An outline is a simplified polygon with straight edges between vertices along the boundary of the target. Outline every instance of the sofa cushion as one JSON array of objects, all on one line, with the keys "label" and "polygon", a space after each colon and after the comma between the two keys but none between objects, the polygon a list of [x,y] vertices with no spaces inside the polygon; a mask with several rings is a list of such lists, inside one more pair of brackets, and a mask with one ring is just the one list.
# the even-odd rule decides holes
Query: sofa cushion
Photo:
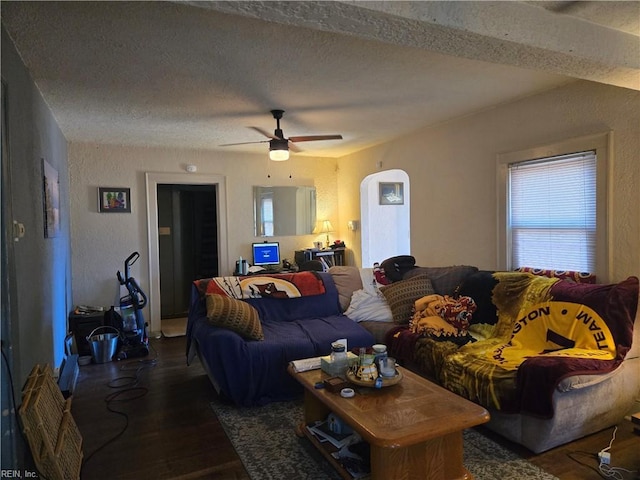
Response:
[{"label": "sofa cushion", "polygon": [[317,275],[321,280],[324,286],[325,292],[323,295],[304,296],[295,298],[251,298],[244,300],[258,310],[260,320],[263,325],[269,322],[274,322],[293,321],[310,318],[326,317],[341,314],[338,292],[332,277],[328,272],[301,272],[293,275],[301,275],[306,274]]},{"label": "sofa cushion", "polygon": [[356,267],[344,266],[334,266],[328,269],[328,273],[332,276],[335,285],[338,291],[340,305],[343,312],[346,311],[350,304],[352,296],[354,292],[363,288],[360,272]]},{"label": "sofa cushion", "polygon": [[392,321],[388,322],[370,321],[363,321],[358,324],[363,327],[373,335],[376,343],[389,345],[387,342],[387,335],[389,331],[399,326]]},{"label": "sofa cushion", "polygon": [[408,279],[399,281],[386,286],[380,287],[380,290],[384,296],[392,312],[394,322],[400,324],[408,324],[412,316],[415,301],[424,296],[433,294],[434,290],[431,281],[425,273]]},{"label": "sofa cushion", "polygon": [[516,384],[517,380],[517,373],[513,370],[504,369],[491,360],[490,355],[492,351],[499,343],[500,339],[491,339],[491,341],[468,344],[447,356],[441,367],[440,378],[443,386],[449,390],[476,403],[505,412],[516,413],[519,409]]},{"label": "sofa cushion", "polygon": [[430,279],[435,293],[442,295],[448,295],[452,296],[456,294],[456,290],[468,276],[478,271],[478,267],[461,265],[459,266],[437,267],[416,267],[408,271],[403,278],[406,280],[424,274]]},{"label": "sofa cushion", "polygon": [[257,310],[253,307],[244,301],[217,294],[206,294],[207,318],[211,324],[234,331],[246,339],[255,340],[263,340],[264,336]]}]

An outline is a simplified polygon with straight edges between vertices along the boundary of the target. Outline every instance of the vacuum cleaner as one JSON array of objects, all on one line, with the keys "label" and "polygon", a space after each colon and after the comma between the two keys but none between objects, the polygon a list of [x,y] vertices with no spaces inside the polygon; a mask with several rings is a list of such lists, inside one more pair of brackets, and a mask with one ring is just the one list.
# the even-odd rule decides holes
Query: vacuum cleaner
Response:
[{"label": "vacuum cleaner", "polygon": [[115,358],[119,360],[138,357],[143,357],[149,355],[149,345],[147,329],[148,326],[144,320],[143,309],[147,303],[147,297],[134,278],[130,276],[130,267],[137,261],[140,256],[138,252],[134,252],[124,261],[124,277],[120,271],[117,271],[117,277],[120,285],[125,287],[128,293],[124,296],[120,297],[120,315],[122,319],[122,324],[119,329],[121,333],[120,336],[120,346],[117,354]]}]

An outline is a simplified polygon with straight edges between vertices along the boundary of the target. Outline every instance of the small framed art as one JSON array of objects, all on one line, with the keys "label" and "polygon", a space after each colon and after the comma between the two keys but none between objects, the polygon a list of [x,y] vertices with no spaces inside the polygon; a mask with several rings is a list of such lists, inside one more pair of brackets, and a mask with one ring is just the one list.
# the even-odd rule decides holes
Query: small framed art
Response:
[{"label": "small framed art", "polygon": [[56,237],[60,234],[59,181],[58,171],[48,162],[42,158],[43,174],[43,200],[44,222],[44,238],[51,238]]},{"label": "small framed art", "polygon": [[131,213],[131,209],[130,188],[102,187],[98,187],[99,207],[99,212],[104,213]]},{"label": "small framed art", "polygon": [[404,205],[404,193],[403,182],[379,182],[379,205]]}]

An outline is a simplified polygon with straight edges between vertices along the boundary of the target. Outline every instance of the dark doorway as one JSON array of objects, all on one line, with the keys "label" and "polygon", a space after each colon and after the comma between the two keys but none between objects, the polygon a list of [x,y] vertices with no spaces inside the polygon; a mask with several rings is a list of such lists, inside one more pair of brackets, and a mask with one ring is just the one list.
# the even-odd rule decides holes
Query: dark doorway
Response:
[{"label": "dark doorway", "polygon": [[216,185],[159,184],[157,188],[158,222],[160,275],[161,319],[186,317],[189,305],[191,283],[196,279],[218,276],[218,237]]}]

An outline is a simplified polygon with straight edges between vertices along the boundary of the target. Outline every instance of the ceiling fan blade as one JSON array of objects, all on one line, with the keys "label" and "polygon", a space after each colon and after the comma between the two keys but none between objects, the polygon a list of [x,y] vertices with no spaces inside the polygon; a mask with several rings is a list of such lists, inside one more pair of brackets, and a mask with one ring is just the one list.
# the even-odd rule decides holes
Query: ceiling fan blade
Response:
[{"label": "ceiling fan blade", "polygon": [[289,141],[288,144],[288,148],[293,152],[299,153],[303,151],[302,149],[296,146],[293,142]]},{"label": "ceiling fan blade", "polygon": [[252,144],[267,143],[270,141],[268,140],[265,140],[261,141],[243,142],[237,143],[223,144],[217,145],[220,146],[230,146],[243,145]]},{"label": "ceiling fan blade", "polygon": [[248,127],[260,133],[266,137],[272,139],[277,139],[281,137],[274,136],[274,134],[269,133],[266,131],[258,127],[252,126]]},{"label": "ceiling fan blade", "polygon": [[297,136],[289,137],[290,142],[303,142],[307,141],[326,140],[338,140],[343,139],[342,135],[336,134],[338,135],[321,135],[301,136]]}]

